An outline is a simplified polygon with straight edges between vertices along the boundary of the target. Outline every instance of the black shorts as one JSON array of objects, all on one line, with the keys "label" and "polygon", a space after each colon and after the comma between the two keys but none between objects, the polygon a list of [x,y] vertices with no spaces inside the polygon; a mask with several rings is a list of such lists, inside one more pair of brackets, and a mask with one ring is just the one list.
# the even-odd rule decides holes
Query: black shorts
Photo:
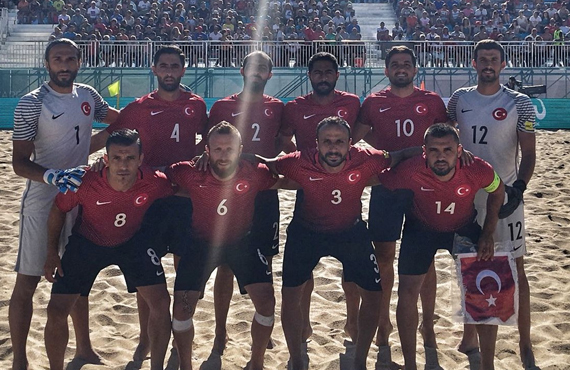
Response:
[{"label": "black shorts", "polygon": [[278,194],[277,190],[267,190],[258,193],[255,199],[255,206],[253,222],[251,232],[251,244],[254,249],[260,249],[265,256],[273,256],[279,254],[279,231],[280,215]]},{"label": "black shorts", "polygon": [[427,273],[430,266],[438,249],[446,249],[451,253],[453,249],[454,235],[456,234],[467,237],[474,243],[477,243],[481,231],[480,227],[475,220],[455,232],[439,232],[428,230],[421,226],[418,222],[407,219],[404,228],[398,261],[398,273],[401,275],[421,275]]},{"label": "black shorts", "polygon": [[272,283],[272,274],[269,270],[267,261],[264,255],[257,249],[252,248],[248,236],[236,244],[217,247],[212,247],[200,242],[194,242],[191,249],[182,255],[177,271],[174,289],[176,291],[188,290],[195,291],[203,291],[206,283],[214,269],[220,265],[227,264],[231,269],[236,277],[240,287],[245,287],[250,284],[257,283]]},{"label": "black shorts", "polygon": [[371,191],[368,222],[372,240],[375,242],[391,242],[400,239],[403,221],[405,212],[409,209],[412,203],[413,195],[411,191],[404,189],[400,189],[392,191],[381,185],[372,187]]},{"label": "black shorts", "polygon": [[134,287],[148,286],[165,283],[164,271],[160,262],[160,258],[153,249],[141,249],[138,242],[142,236],[137,234],[127,242],[115,247],[105,247],[97,245],[85,238],[74,234],[70,238],[61,262],[64,276],[58,277],[52,288],[52,294],[80,294],[90,289],[95,279],[101,270],[111,265],[117,265],[121,270],[128,284]]},{"label": "black shorts", "polygon": [[312,271],[322,257],[331,256],[340,261],[343,265],[344,277],[345,281],[355,283],[365,290],[374,291],[381,291],[379,269],[366,225],[365,221],[360,221],[350,229],[339,233],[323,233],[310,230],[293,220],[287,229],[287,241],[285,247],[283,266],[283,287],[297,287],[310,279]]},{"label": "black shorts", "polygon": [[186,248],[188,248],[191,237],[192,203],[190,198],[175,196],[155,200],[145,214],[141,228],[143,230],[153,230],[147,234],[151,237],[146,240],[146,246],[154,249],[161,258],[168,253],[172,253],[180,256]]}]

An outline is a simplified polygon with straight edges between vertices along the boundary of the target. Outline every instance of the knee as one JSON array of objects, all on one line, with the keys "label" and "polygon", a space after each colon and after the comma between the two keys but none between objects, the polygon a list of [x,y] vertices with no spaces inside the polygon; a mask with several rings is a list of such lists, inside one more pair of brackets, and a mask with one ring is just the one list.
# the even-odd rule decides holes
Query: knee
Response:
[{"label": "knee", "polygon": [[47,309],[47,316],[49,320],[56,321],[67,321],[68,316],[69,316],[72,305],[66,304],[58,300],[55,300],[52,298],[49,303]]}]

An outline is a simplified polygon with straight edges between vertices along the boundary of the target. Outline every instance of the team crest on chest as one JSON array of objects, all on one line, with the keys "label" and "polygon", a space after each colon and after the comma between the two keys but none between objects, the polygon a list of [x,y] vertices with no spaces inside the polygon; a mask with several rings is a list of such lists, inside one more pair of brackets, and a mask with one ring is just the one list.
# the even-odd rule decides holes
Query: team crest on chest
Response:
[{"label": "team crest on chest", "polygon": [[83,102],[81,105],[81,109],[84,114],[84,115],[89,116],[91,112],[91,105],[87,102]]},{"label": "team crest on chest", "polygon": [[248,181],[246,180],[241,180],[237,182],[234,188],[235,193],[238,194],[243,194],[249,191],[250,187],[250,185]]},{"label": "team crest on chest", "polygon": [[142,206],[147,203],[149,197],[148,194],[144,193],[137,195],[134,201],[134,205],[138,207]]},{"label": "team crest on chest", "polygon": [[187,106],[185,107],[184,108],[184,114],[189,117],[193,116],[195,112],[195,110],[191,107],[193,106]]},{"label": "team crest on chest", "polygon": [[337,112],[337,116],[344,119],[347,117],[348,113],[347,109],[343,108],[340,108]]},{"label": "team crest on chest", "polygon": [[348,183],[351,184],[355,184],[359,182],[361,180],[362,176],[360,171],[356,170],[357,171],[352,171],[348,174],[347,179]]},{"label": "team crest on chest", "polygon": [[274,116],[274,113],[272,109],[268,108],[267,107],[264,111],[265,116],[271,118],[275,117]]},{"label": "team crest on chest", "polygon": [[472,190],[470,186],[466,184],[463,184],[458,187],[455,190],[456,195],[460,197],[464,197],[470,194]]},{"label": "team crest on chest", "polygon": [[422,103],[419,103],[414,106],[414,112],[419,115],[426,115],[428,112],[428,108],[426,104]]},{"label": "team crest on chest", "polygon": [[497,120],[501,121],[507,118],[507,110],[504,108],[496,108],[492,113],[493,118]]}]

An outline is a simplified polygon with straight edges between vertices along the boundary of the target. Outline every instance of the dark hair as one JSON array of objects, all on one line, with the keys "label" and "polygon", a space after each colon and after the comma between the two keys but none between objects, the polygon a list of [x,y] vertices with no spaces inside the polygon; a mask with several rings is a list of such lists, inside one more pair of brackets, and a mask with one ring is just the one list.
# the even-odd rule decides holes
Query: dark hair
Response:
[{"label": "dark hair", "polygon": [[121,129],[119,130],[113,131],[107,139],[105,147],[108,153],[110,145],[129,146],[135,144],[139,147],[139,154],[142,153],[142,145],[139,133],[137,130],[127,129]]},{"label": "dark hair", "polygon": [[246,69],[245,68],[248,60],[253,58],[254,59],[260,58],[266,60],[269,67],[269,71],[271,72],[273,67],[273,62],[270,56],[269,55],[262,51],[257,50],[252,52],[245,56],[242,62],[242,68]]},{"label": "dark hair", "polygon": [[179,56],[181,64],[184,68],[185,64],[185,60],[186,58],[184,52],[177,46],[173,45],[169,45],[167,46],[162,46],[159,50],[158,49],[154,55],[153,60],[153,65],[156,66],[158,62],[158,61],[163,54],[171,54]]},{"label": "dark hair", "polygon": [[490,39],[486,39],[478,42],[475,47],[474,51],[474,55],[473,57],[476,62],[477,59],[479,50],[497,50],[500,52],[501,62],[505,62],[505,53],[504,49],[500,43],[494,40]]},{"label": "dark hair", "polygon": [[311,56],[311,57],[308,62],[308,71],[311,72],[315,63],[319,61],[328,61],[332,63],[334,68],[335,72],[338,72],[338,63],[337,59],[333,54],[326,52],[319,52]]},{"label": "dark hair", "polygon": [[442,138],[446,136],[451,135],[456,143],[458,144],[460,143],[459,134],[458,130],[454,127],[446,123],[436,123],[428,127],[424,135],[424,144],[426,144],[428,137]]},{"label": "dark hair", "polygon": [[238,129],[230,123],[226,121],[221,121],[215,125],[208,131],[207,138],[207,145],[209,145],[210,139],[213,134],[229,135],[233,135],[238,137],[241,145],[242,140],[241,135]]},{"label": "dark hair", "polygon": [[408,47],[403,45],[398,45],[400,46],[395,46],[390,49],[387,54],[385,59],[385,63],[386,67],[388,67],[390,62],[390,60],[394,55],[399,54],[407,54],[411,56],[413,66],[415,67],[416,65],[416,56],[413,50]]},{"label": "dark hair", "polygon": [[351,130],[350,126],[347,121],[337,116],[331,116],[326,118],[325,118],[319,122],[317,126],[316,131],[317,140],[318,140],[318,136],[321,129],[325,126],[330,125],[334,125],[342,127],[346,129],[348,133],[349,138],[351,138]]},{"label": "dark hair", "polygon": [[81,50],[75,42],[69,39],[65,38],[59,38],[61,39],[56,39],[50,42],[46,48],[44,56],[44,61],[49,61],[49,55],[52,48],[56,46],[62,45],[66,45],[71,47],[75,49],[76,51],[77,57],[80,61],[81,59]]}]

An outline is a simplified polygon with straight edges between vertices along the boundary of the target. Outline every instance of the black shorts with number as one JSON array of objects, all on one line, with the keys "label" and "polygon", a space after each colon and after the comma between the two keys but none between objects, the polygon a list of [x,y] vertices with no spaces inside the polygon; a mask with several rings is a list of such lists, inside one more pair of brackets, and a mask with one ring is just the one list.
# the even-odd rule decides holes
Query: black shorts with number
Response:
[{"label": "black shorts with number", "polygon": [[418,221],[407,218],[405,223],[398,261],[398,273],[401,275],[421,275],[427,273],[430,266],[438,249],[445,249],[452,253],[455,234],[469,238],[473,243],[477,243],[481,230],[475,219],[470,223],[455,232],[438,232],[426,229]]},{"label": "black shorts with number", "polygon": [[372,187],[371,191],[369,211],[369,228],[371,233],[371,237],[374,242],[389,242],[399,240],[400,238],[405,211],[409,210],[412,203],[413,195],[411,191],[404,189],[400,189],[392,191],[381,185]]},{"label": "black shorts with number", "polygon": [[174,288],[175,291],[189,290],[196,291],[203,291],[206,283],[211,274],[215,268],[226,263],[230,267],[236,277],[240,287],[245,287],[250,284],[259,283],[272,283],[272,274],[269,270],[267,261],[264,255],[257,249],[252,248],[250,243],[249,236],[234,244],[216,247],[209,246],[205,243],[197,241],[192,243],[192,248],[182,255],[178,266]]},{"label": "black shorts with number", "polygon": [[273,256],[279,254],[279,229],[280,215],[278,194],[277,190],[267,190],[258,193],[255,200],[255,208],[253,222],[251,232],[251,244],[254,249],[260,249],[263,255],[268,256]]},{"label": "black shorts with number", "polygon": [[144,230],[152,230],[152,233],[147,234],[151,237],[146,244],[152,247],[161,258],[168,253],[179,255],[183,254],[185,249],[188,248],[191,237],[191,224],[193,207],[190,198],[175,196],[155,200],[145,214],[141,228]]},{"label": "black shorts with number", "polygon": [[126,281],[133,287],[147,286],[165,283],[164,271],[159,258],[154,251],[140,248],[139,243],[143,235],[139,233],[125,243],[115,247],[105,247],[97,245],[82,236],[75,234],[71,235],[61,262],[64,276],[56,276],[57,281],[52,288],[52,294],[78,294],[89,290],[95,279],[101,270],[111,265],[117,265],[122,271]]},{"label": "black shorts with number", "polygon": [[365,222],[360,220],[348,230],[337,233],[324,233],[311,230],[293,220],[287,229],[287,241],[285,247],[283,266],[283,287],[297,287],[310,279],[312,271],[322,257],[331,256],[340,261],[343,265],[344,277],[345,281],[355,283],[365,290],[374,291],[381,291],[379,269]]}]

